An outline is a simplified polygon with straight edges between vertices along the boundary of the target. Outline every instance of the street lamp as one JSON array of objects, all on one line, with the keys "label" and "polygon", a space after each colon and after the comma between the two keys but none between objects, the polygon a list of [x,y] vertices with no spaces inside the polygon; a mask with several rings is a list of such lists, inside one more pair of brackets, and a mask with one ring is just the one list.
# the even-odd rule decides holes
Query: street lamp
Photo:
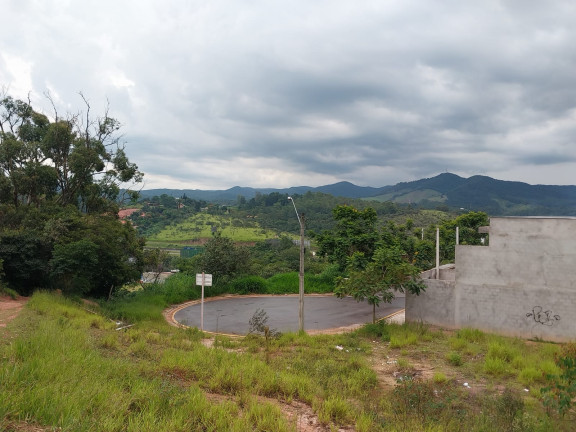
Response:
[{"label": "street lamp", "polygon": [[304,330],[304,223],[303,219],[305,214],[299,215],[294,202],[293,198],[289,196],[288,200],[292,202],[300,227],[300,248],[299,271],[299,329],[302,333]]}]

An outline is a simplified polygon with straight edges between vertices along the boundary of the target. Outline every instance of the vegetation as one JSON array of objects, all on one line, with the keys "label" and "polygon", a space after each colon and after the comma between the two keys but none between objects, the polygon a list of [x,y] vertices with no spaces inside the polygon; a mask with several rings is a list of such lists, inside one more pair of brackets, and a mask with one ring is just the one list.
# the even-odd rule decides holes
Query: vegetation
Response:
[{"label": "vegetation", "polygon": [[[420,324],[397,325],[380,323],[368,325],[351,334],[310,336],[289,333],[273,338],[254,335],[241,339],[216,338],[209,349],[201,332],[170,327],[162,320],[141,319],[133,326],[118,331],[116,322],[106,318],[96,309],[88,311],[85,306],[54,294],[36,293],[19,318],[11,323],[0,340],[0,430],[21,430],[26,424],[39,430],[59,428],[64,431],[181,431],[198,430],[221,431],[296,431],[311,417],[328,428],[353,427],[358,431],[410,431],[414,430],[447,431],[571,431],[576,414],[571,406],[562,415],[554,410],[547,411],[539,389],[566,377],[559,361],[569,352],[554,344],[529,342],[492,335],[469,329],[447,334]],[[484,370],[489,358],[500,358],[506,365],[506,373],[494,374]],[[537,373],[527,384],[523,372],[534,369]],[[460,362],[454,363],[449,353],[459,353]]]},{"label": "vegetation", "polygon": [[88,101],[83,97],[86,112],[62,118],[54,108],[51,121],[46,115],[34,110],[30,103],[2,94],[0,98],[0,258],[3,262],[4,282],[9,288],[25,295],[39,288],[57,288],[74,295],[105,296],[128,281],[137,279],[140,273],[143,242],[131,226],[121,224],[116,215],[118,210],[117,201],[123,196],[134,197],[129,188],[120,193],[120,186],[141,181],[142,175],[135,165],[129,162],[118,134],[120,123],[106,114],[93,119]]}]

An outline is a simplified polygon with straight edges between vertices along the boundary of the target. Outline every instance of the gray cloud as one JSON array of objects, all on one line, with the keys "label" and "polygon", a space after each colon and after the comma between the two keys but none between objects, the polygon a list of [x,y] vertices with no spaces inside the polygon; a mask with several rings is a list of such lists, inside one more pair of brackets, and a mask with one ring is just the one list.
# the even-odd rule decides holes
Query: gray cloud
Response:
[{"label": "gray cloud", "polygon": [[146,187],[226,188],[236,185],[262,187],[326,184],[342,180],[377,186],[431,176],[447,170],[462,175],[486,174],[502,179],[549,184],[573,184],[576,161],[576,60],[575,41],[576,3],[566,0],[544,2],[520,0],[474,2],[413,0],[400,2],[292,1],[237,1],[223,0],[157,3],[152,1],[86,1],[81,6],[68,0],[4,2],[0,41],[0,85],[7,85],[15,96],[24,97],[30,91],[35,105],[50,109],[41,94],[49,90],[63,112],[81,108],[80,90],[89,98],[94,110],[102,110],[109,99],[111,111],[123,124],[130,157],[147,173]]}]

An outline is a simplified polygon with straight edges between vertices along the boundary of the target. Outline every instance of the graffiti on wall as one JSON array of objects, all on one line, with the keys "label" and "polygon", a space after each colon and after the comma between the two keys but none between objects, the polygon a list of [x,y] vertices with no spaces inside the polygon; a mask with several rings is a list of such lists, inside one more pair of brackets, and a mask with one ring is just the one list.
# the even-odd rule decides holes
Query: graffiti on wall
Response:
[{"label": "graffiti on wall", "polygon": [[552,326],[555,322],[560,320],[560,316],[553,314],[551,310],[544,311],[541,306],[535,306],[532,311],[526,314],[526,317],[532,317],[535,322],[547,326]]}]

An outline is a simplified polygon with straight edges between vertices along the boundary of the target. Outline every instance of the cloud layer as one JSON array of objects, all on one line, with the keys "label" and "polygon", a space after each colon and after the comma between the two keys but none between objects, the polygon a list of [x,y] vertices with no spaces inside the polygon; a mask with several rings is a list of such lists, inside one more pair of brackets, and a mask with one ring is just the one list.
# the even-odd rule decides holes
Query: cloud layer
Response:
[{"label": "cloud layer", "polygon": [[161,187],[219,189],[236,185],[259,187],[316,186],[346,180],[361,185],[380,186],[432,176],[447,170],[464,176],[483,174],[502,179],[548,184],[576,184],[576,25],[576,5],[573,1],[487,0],[479,3],[450,0],[345,1],[341,0],[293,1],[260,0],[150,1],[8,1],[4,1],[0,30],[0,81],[13,96],[24,97],[30,92],[34,105],[49,110],[42,93],[49,91],[61,110],[73,112],[83,106],[77,92],[82,91],[97,110],[110,101],[111,115],[123,122],[128,154],[146,174],[146,188]]}]

